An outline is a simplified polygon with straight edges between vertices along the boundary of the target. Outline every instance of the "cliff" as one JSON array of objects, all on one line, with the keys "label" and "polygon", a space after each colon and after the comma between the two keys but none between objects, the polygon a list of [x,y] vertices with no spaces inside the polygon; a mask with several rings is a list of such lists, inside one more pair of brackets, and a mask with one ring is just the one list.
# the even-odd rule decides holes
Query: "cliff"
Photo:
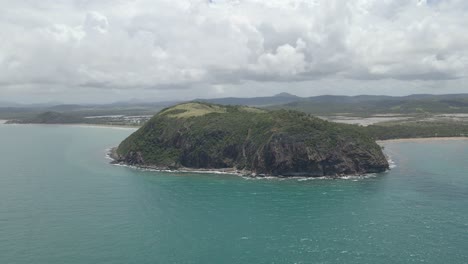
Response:
[{"label": "cliff", "polygon": [[247,174],[283,176],[334,176],[380,172],[388,170],[388,163],[379,146],[357,126],[331,123],[300,112],[283,110],[269,111],[241,106],[225,106],[203,103],[185,103],[162,110],[142,127],[122,142],[114,152],[113,156],[117,162],[131,165],[164,169],[180,169],[184,168],[209,169],[233,168]]}]

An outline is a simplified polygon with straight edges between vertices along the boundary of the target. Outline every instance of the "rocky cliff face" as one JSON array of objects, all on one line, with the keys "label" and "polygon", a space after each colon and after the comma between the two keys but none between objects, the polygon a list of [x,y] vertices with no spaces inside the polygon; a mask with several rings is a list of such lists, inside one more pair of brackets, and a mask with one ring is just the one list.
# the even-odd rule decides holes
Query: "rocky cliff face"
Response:
[{"label": "rocky cliff face", "polygon": [[114,157],[118,162],[137,166],[154,167],[162,169],[193,168],[211,169],[232,168],[256,175],[291,176],[334,176],[380,172],[388,170],[388,163],[379,146],[370,138],[361,132],[358,127],[327,122],[301,113],[289,111],[266,111],[242,107],[223,107],[215,105],[192,103],[177,106],[164,110],[154,117],[143,127],[121,143],[115,152]]}]

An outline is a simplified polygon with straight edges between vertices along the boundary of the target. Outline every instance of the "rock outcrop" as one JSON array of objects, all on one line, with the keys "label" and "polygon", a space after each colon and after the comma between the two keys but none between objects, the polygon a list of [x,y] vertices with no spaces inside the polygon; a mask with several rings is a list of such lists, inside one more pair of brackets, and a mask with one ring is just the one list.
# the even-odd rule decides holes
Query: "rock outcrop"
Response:
[{"label": "rock outcrop", "polygon": [[114,152],[113,156],[117,162],[136,166],[163,169],[219,169],[230,168],[253,175],[292,176],[335,176],[381,172],[388,169],[388,163],[379,145],[360,128],[356,126],[332,123],[299,112],[282,110],[276,111],[268,111],[240,106],[224,106],[201,103],[186,103],[162,110],[140,129],[122,142]]}]

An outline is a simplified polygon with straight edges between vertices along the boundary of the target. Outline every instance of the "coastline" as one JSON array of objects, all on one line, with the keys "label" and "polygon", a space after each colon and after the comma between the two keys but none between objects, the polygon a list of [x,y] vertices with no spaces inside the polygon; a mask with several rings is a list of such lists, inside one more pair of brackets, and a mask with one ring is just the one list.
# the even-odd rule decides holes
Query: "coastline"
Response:
[{"label": "coastline", "polygon": [[468,140],[468,137],[428,137],[426,138],[408,138],[394,139],[380,140],[376,140],[376,141],[377,144],[381,144],[395,142],[415,142],[434,141],[444,141],[463,140]]},{"label": "coastline", "polygon": [[221,174],[234,175],[238,176],[247,177],[263,176],[261,175],[256,175],[250,171],[242,170],[238,170],[234,168],[223,168],[213,169],[193,168],[189,168],[183,167],[175,169],[172,169],[168,167],[160,167],[148,165],[131,165],[124,162],[119,162],[118,159],[119,159],[116,153],[116,146],[107,150],[106,158],[110,160],[112,165],[127,167],[135,169],[153,171],[167,172],[186,173],[200,173]]},{"label": "coastline", "polygon": [[[234,168],[204,169],[185,168],[185,167],[176,169],[151,166],[142,166],[130,165],[123,162],[119,162],[115,152],[115,148],[107,149],[107,153],[106,157],[111,160],[112,165],[127,167],[135,169],[153,171],[180,173],[198,173],[221,174],[233,175],[251,179],[265,178],[268,179],[272,178],[279,179],[298,179],[302,180],[315,179],[342,179],[365,178],[375,175],[375,173],[360,174],[354,175],[345,175],[323,176],[312,177],[308,176],[283,176],[261,175],[257,175],[250,171],[242,170],[238,170]],[[427,138],[408,138],[398,139],[376,140],[376,144],[383,145],[387,143],[410,142],[419,142],[442,141],[449,141],[468,140],[468,137],[429,137]],[[391,158],[387,156],[390,167],[387,171],[395,167],[395,165]]]},{"label": "coastline", "polygon": [[[287,179],[297,179],[301,181],[315,179],[360,179],[364,178],[375,177],[376,173],[355,174],[343,175],[312,176],[303,176],[299,175],[295,176],[270,175],[262,174],[257,174],[249,170],[239,170],[235,168],[219,168],[215,169],[191,168],[184,167],[173,169],[166,167],[160,167],[148,165],[131,165],[124,162],[119,162],[115,147],[106,150],[106,158],[110,160],[110,165],[120,166],[139,170],[160,172],[181,173],[210,174],[217,174],[239,176],[246,179],[278,179],[282,180]],[[388,169],[381,173],[389,172]]]}]

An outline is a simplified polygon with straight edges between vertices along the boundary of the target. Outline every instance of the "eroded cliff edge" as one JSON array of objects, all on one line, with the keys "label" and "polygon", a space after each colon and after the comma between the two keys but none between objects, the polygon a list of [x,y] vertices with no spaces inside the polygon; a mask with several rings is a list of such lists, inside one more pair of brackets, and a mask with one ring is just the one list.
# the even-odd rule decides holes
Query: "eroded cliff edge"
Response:
[{"label": "eroded cliff edge", "polygon": [[225,106],[193,102],[178,105],[162,110],[142,127],[122,142],[113,152],[112,156],[116,162],[135,166],[162,169],[223,169],[228,168],[253,175],[292,176],[337,176],[381,172],[387,170],[389,166],[380,146],[357,126],[328,122],[300,112],[283,110],[271,111],[241,106]]}]

